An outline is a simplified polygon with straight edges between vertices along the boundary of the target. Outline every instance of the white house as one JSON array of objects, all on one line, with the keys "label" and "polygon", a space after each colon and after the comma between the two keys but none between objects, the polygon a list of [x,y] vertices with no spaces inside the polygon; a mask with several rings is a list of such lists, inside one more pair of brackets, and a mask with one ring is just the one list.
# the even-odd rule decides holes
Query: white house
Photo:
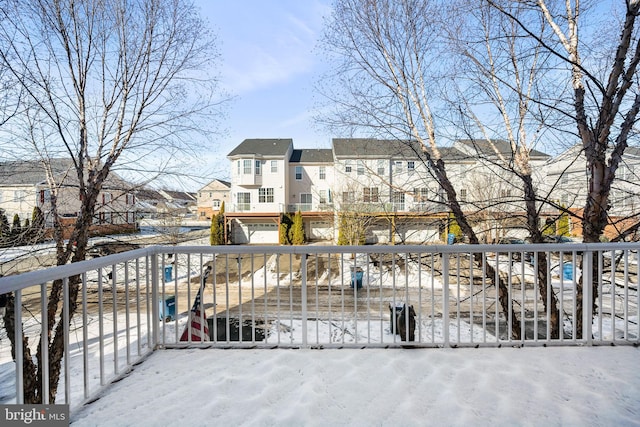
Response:
[{"label": "white house", "polygon": [[292,139],[246,139],[227,155],[231,163],[231,202],[225,213],[232,242],[239,244],[246,243],[277,243],[279,226],[281,221],[281,214],[285,212],[287,203],[289,199],[290,159],[294,149]]}]

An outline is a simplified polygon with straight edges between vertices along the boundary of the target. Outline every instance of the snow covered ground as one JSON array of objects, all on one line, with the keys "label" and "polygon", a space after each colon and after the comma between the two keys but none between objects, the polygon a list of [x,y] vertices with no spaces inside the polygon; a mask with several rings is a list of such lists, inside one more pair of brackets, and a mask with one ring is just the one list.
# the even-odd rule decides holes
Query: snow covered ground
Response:
[{"label": "snow covered ground", "polygon": [[72,416],[73,426],[240,426],[415,426],[424,425],[627,426],[640,425],[640,349],[628,346],[618,347],[435,349],[233,350],[198,349],[157,351],[128,377],[110,387],[104,396]]}]

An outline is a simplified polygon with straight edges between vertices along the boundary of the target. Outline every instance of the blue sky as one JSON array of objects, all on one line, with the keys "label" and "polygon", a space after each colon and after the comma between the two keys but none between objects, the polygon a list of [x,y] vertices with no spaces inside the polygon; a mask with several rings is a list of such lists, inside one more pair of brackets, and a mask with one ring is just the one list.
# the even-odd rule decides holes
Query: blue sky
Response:
[{"label": "blue sky", "polygon": [[230,94],[235,96],[228,109],[228,118],[223,125],[229,131],[220,140],[218,157],[226,161],[226,155],[238,144],[246,138],[293,138],[296,148],[329,148],[331,137],[315,128],[312,119],[314,99],[313,85],[322,70],[322,62],[316,48],[322,31],[323,19],[329,12],[329,0],[240,0],[236,1],[216,0],[195,0],[219,38],[220,66],[222,85]]}]

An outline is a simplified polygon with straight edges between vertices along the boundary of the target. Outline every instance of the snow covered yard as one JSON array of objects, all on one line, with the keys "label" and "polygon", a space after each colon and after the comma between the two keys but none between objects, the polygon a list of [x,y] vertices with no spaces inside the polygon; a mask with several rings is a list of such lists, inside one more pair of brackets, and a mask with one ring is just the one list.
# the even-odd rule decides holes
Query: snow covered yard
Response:
[{"label": "snow covered yard", "polygon": [[640,349],[630,346],[602,347],[555,347],[436,349],[236,350],[198,349],[157,351],[128,377],[110,387],[101,398],[74,414],[73,426],[146,426],[173,425],[196,426],[226,425],[269,426],[333,426],[432,425],[627,426],[640,425]]}]

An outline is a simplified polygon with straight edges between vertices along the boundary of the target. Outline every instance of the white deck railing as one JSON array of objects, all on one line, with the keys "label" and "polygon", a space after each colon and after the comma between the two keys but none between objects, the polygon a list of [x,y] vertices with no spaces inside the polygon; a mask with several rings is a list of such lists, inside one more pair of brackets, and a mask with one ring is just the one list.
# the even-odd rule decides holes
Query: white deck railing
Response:
[{"label": "white deck railing", "polygon": [[[582,244],[410,246],[295,246],[153,247],[0,279],[0,294],[13,293],[16,302],[15,317],[16,362],[13,362],[4,324],[1,329],[0,377],[14,379],[15,395],[3,396],[0,403],[23,403],[23,333],[34,355],[42,332],[47,330],[46,308],[53,280],[63,280],[64,358],[57,403],[69,403],[73,409],[95,397],[103,387],[126,374],[155,349],[191,347],[294,347],[317,348],[340,347],[426,347],[639,344],[640,340],[638,278],[638,243],[586,245]],[[179,341],[184,329],[189,328],[188,313],[200,289],[211,342]],[[76,314],[70,317],[69,280],[78,274],[81,280]],[[556,298],[562,333],[553,336],[553,311],[545,308]],[[581,299],[589,309],[579,311],[580,283],[595,283],[596,294],[586,285]],[[412,306],[416,317],[400,316],[395,326],[392,321],[406,304]],[[48,396],[48,371],[45,367],[42,396]],[[501,280],[506,296],[501,304],[496,278]],[[404,336],[395,333],[395,328],[406,331]]]}]

